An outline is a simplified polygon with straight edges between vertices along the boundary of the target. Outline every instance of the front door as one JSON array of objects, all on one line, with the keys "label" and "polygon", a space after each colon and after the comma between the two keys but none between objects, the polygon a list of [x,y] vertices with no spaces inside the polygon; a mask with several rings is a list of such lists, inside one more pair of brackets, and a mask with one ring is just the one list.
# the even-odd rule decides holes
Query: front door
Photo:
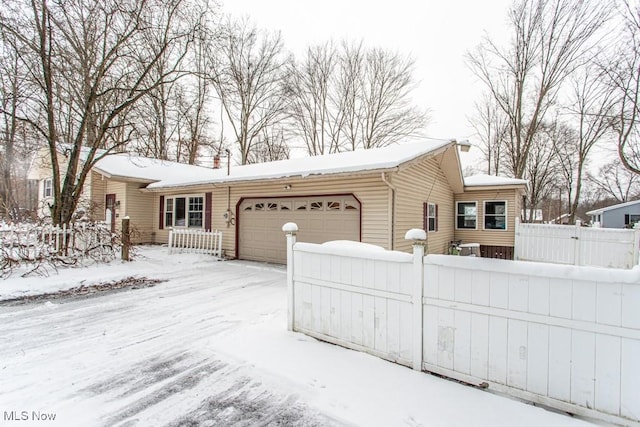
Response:
[{"label": "front door", "polygon": [[116,194],[106,194],[105,202],[106,208],[105,216],[105,220],[110,226],[110,230],[113,234],[115,231],[116,215],[115,210],[116,198]]}]

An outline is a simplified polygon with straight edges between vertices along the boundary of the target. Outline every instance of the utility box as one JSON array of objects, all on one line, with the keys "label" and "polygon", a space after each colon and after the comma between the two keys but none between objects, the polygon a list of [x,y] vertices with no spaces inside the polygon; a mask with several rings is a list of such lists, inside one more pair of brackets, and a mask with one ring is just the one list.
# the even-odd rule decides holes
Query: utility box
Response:
[{"label": "utility box", "polygon": [[479,257],[481,256],[480,249],[480,244],[478,243],[467,243],[465,244],[461,244],[459,245],[460,251],[460,256],[475,256]]}]

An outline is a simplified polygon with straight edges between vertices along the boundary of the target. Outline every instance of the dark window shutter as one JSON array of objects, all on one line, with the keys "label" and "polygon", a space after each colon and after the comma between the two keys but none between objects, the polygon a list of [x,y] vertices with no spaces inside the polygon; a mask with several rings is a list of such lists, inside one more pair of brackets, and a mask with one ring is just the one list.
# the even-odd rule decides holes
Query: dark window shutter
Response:
[{"label": "dark window shutter", "polygon": [[438,206],[436,203],[435,208],[435,230],[437,233],[438,229],[438,223],[439,217],[438,210]]},{"label": "dark window shutter", "polygon": [[624,223],[625,225],[629,225],[630,223],[630,216],[629,214],[625,214],[624,217]]},{"label": "dark window shutter", "polygon": [[159,228],[160,230],[164,229],[164,213],[165,205],[164,201],[165,197],[164,196],[160,196],[160,200],[159,205],[160,203],[159,214]]},{"label": "dark window shutter", "polygon": [[205,230],[207,231],[211,231],[212,209],[212,194],[213,193],[209,192],[205,194]]},{"label": "dark window shutter", "polygon": [[428,232],[428,204],[429,203],[425,202],[423,204],[423,229]]}]

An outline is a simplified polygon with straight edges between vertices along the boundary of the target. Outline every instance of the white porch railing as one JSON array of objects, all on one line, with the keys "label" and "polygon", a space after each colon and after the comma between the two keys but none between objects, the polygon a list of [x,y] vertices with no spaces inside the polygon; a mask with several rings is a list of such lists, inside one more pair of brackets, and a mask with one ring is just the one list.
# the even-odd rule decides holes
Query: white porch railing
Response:
[{"label": "white porch railing", "polygon": [[0,245],[6,252],[21,251],[26,258],[34,259],[55,253],[59,257],[82,257],[93,251],[100,250],[110,251],[112,246],[112,236],[106,224],[100,223],[90,224],[83,223],[79,224],[65,224],[61,226],[48,224],[42,225],[35,225],[27,224],[19,226],[9,226],[0,228]]},{"label": "white porch railing", "polygon": [[208,231],[197,229],[170,229],[169,234],[168,243],[169,253],[173,253],[177,252],[184,253],[192,253],[207,254],[222,258],[222,232],[217,231]]},{"label": "white porch railing", "polygon": [[560,264],[603,267],[629,269],[638,264],[640,255],[640,229],[626,230],[619,229],[599,228],[551,224],[522,224],[516,223],[514,258],[516,260],[546,262]]}]

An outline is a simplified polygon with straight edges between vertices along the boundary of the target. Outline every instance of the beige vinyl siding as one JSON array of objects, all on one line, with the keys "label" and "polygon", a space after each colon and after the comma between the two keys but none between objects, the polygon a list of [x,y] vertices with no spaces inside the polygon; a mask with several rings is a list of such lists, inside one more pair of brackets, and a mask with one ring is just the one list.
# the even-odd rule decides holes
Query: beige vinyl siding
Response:
[{"label": "beige vinyl siding", "polygon": [[[336,177],[331,178],[319,177],[298,178],[268,182],[240,184],[231,187],[231,210],[236,216],[236,206],[241,198],[254,197],[278,197],[341,194],[354,194],[361,204],[361,241],[388,248],[388,189],[382,181],[380,174],[373,174],[364,176]],[[223,231],[223,248],[229,256],[235,257],[235,226],[227,228],[222,214],[227,210],[227,194],[225,188],[215,188],[213,202],[213,218],[212,227]],[[291,185],[291,189],[285,190],[285,185]]]},{"label": "beige vinyl siding", "polygon": [[[520,191],[515,189],[498,189],[494,190],[468,191],[455,195],[455,202],[477,202],[477,230],[455,230],[455,239],[460,240],[464,243],[479,243],[483,245],[508,246],[513,247],[514,243],[515,218],[517,211],[519,214],[520,196]],[[507,230],[484,230],[484,201],[507,201]]]},{"label": "beige vinyl siding", "polygon": [[[213,191],[212,208],[212,228],[223,232],[223,248],[227,256],[236,257],[235,244],[235,225],[227,226],[223,214],[229,207],[235,219],[236,213],[236,207],[242,198],[257,197],[283,197],[340,194],[353,194],[361,202],[362,222],[361,241],[368,243],[379,245],[385,248],[389,248],[388,206],[389,200],[389,189],[382,181],[380,173],[375,173],[357,176],[339,177],[314,177],[283,179],[268,181],[234,184],[230,185],[230,201],[228,206],[227,197],[227,187],[223,186],[209,187],[200,187],[189,191],[185,190],[163,193],[165,197],[178,194],[199,193]],[[153,213],[154,229],[158,229],[159,207],[160,194],[154,194]],[[158,230],[157,236],[158,242],[166,242],[168,238],[168,229]],[[289,190],[284,189],[286,185],[292,186]]]},{"label": "beige vinyl siding", "polygon": [[123,215],[130,217],[130,227],[134,232],[132,238],[133,243],[155,243],[155,236],[153,220],[152,218],[153,210],[154,194],[144,193],[140,191],[141,184],[137,183],[126,183],[126,208]]},{"label": "beige vinyl siding", "polygon": [[[105,194],[115,194],[116,196],[115,220],[116,232],[120,232],[121,228],[121,220],[125,215],[127,203],[126,196],[126,183],[118,181],[108,180],[106,185]],[[116,204],[120,201],[120,205]]]},{"label": "beige vinyl siding", "polygon": [[91,219],[95,221],[105,221],[105,197],[107,185],[107,180],[102,178],[102,175],[95,172],[91,172],[91,182],[90,199],[92,212],[91,215]]},{"label": "beige vinyl siding", "polygon": [[394,249],[402,251],[411,251],[411,242],[404,239],[405,232],[412,228],[424,228],[423,206],[425,202],[435,203],[438,207],[438,224],[437,231],[428,233],[426,253],[445,254],[454,235],[453,230],[453,193],[436,157],[421,162],[391,175],[391,183],[397,188],[396,195],[396,225]]}]

